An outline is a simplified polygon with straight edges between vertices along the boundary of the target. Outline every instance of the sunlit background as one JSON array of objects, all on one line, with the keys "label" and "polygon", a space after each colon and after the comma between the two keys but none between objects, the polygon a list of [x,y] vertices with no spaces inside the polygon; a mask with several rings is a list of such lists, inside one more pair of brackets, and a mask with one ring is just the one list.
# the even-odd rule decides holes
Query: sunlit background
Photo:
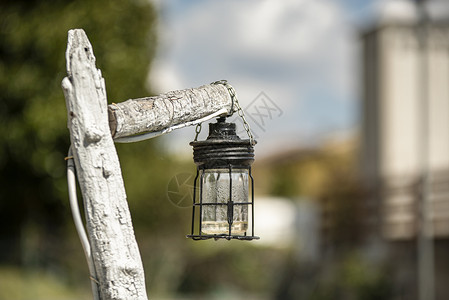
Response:
[{"label": "sunlit background", "polygon": [[[257,241],[194,241],[186,239],[191,223],[191,183],[178,184],[195,172],[190,143],[196,135],[191,126],[150,141],[117,146],[135,231],[145,270],[148,294],[151,299],[449,299],[449,155],[449,1],[370,0],[301,0],[160,1],[131,0],[36,1],[6,0],[0,6],[0,299],[92,299],[87,266],[71,217],[68,201],[64,159],[70,144],[64,98],[60,84],[65,75],[65,52],[68,29],[85,29],[106,83],[109,103],[198,86],[225,78],[236,89],[239,100],[258,142],[253,169],[256,193],[255,233],[262,238]],[[246,134],[237,115],[233,117],[243,138]]]}]

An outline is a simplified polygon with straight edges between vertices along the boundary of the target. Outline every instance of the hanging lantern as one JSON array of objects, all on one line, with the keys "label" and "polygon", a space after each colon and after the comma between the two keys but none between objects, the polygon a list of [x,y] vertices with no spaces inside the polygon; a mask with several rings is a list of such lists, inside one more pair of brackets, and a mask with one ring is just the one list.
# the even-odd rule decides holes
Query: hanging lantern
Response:
[{"label": "hanging lantern", "polygon": [[[213,238],[235,239],[246,240],[259,239],[254,233],[254,182],[251,172],[251,165],[254,160],[254,146],[255,142],[251,139],[242,140],[236,133],[236,125],[232,123],[226,123],[224,117],[217,119],[217,123],[209,123],[209,135],[205,141],[194,141],[189,144],[193,147],[194,162],[197,166],[197,173],[194,180],[192,226],[192,233],[186,237],[196,240],[201,240]],[[195,223],[197,223],[197,232],[195,235]],[[196,213],[199,219],[195,220]],[[248,230],[251,225],[251,231]]]}]

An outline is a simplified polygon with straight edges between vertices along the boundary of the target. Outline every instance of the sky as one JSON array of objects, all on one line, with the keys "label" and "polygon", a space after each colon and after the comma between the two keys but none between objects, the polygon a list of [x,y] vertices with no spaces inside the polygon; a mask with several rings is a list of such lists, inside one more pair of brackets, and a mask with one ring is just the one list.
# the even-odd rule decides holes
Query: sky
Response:
[{"label": "sky", "polygon": [[[330,138],[344,138],[356,134],[358,128],[361,85],[360,70],[359,35],[366,20],[372,18],[374,7],[380,1],[370,0],[233,0],[223,1],[201,0],[186,1],[178,0],[155,1],[159,13],[158,32],[158,50],[149,77],[152,89],[159,93],[204,85],[217,80],[226,79],[236,90],[240,104],[244,111],[258,142],[255,155],[269,156],[283,150],[316,145]],[[194,128],[190,127],[160,138],[164,147],[170,152],[192,154],[188,142],[194,138]],[[206,138],[207,130],[203,129],[201,137]],[[245,137],[245,131],[239,130],[240,137]],[[241,124],[237,116],[233,120]]]}]

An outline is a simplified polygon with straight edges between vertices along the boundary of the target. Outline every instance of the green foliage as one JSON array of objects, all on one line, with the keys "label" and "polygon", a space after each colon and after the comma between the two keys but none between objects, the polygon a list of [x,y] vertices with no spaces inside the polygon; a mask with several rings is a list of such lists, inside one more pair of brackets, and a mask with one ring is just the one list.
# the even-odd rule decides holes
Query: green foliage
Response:
[{"label": "green foliage", "polygon": [[[188,233],[187,228],[179,227],[183,224],[190,224],[189,219],[191,215],[191,209],[174,205],[168,198],[168,184],[171,178],[179,173],[188,171],[188,168],[180,164],[167,154],[157,150],[156,140],[148,141],[131,144],[118,144],[116,145],[119,156],[129,204],[132,216],[134,227],[136,232],[149,235],[156,231],[161,234],[169,234],[173,235],[175,231],[183,230],[177,234],[183,236]],[[190,169],[195,165],[189,162]]]},{"label": "green foliage", "polygon": [[[246,294],[253,295],[261,294],[266,295],[271,293],[278,279],[279,273],[277,272],[278,266],[282,261],[285,253],[283,252],[256,246],[255,244],[247,243],[235,243],[227,241],[206,241],[208,242],[195,243],[190,250],[189,260],[185,262],[185,271],[180,279],[178,289],[181,294],[195,295],[198,299],[200,295],[207,299],[215,298],[214,295],[219,299],[244,299]],[[227,295],[232,292],[234,295]]]},{"label": "green foliage", "polygon": [[361,258],[358,254],[353,252],[339,262],[332,271],[330,278],[323,282],[310,299],[324,300],[329,299],[342,299],[373,300],[382,299],[386,300],[394,298],[393,293],[393,287],[391,282],[385,269],[382,265],[376,265],[372,263],[368,263]]},{"label": "green foliage", "polygon": [[55,300],[64,299],[68,300],[83,299],[87,299],[91,298],[89,289],[83,291],[74,289],[67,284],[65,284],[58,278],[51,274],[40,271],[36,271],[26,272],[17,268],[9,267],[2,267],[0,270],[0,299],[5,299],[26,300],[30,299],[39,300]]},{"label": "green foliage", "polygon": [[[105,81],[109,100],[117,102],[132,98],[145,96],[149,93],[145,87],[148,69],[155,49],[155,12],[147,1],[94,0],[77,1],[3,1],[0,5],[0,200],[0,261],[23,261],[19,251],[28,231],[23,228],[33,228],[32,234],[38,236],[34,251],[44,254],[49,252],[48,247],[58,246],[48,241],[61,238],[65,231],[64,226],[70,218],[67,203],[64,160],[69,144],[69,135],[66,125],[66,110],[60,82],[65,75],[65,52],[68,30],[74,28],[84,28],[93,46],[98,66],[102,71]],[[151,152],[151,144],[137,150]]]},{"label": "green foliage", "polygon": [[273,173],[270,194],[283,197],[288,197],[292,198],[300,194],[300,186],[296,185],[295,182],[297,177],[295,173],[295,168],[291,166],[282,166],[280,167],[274,168]]}]

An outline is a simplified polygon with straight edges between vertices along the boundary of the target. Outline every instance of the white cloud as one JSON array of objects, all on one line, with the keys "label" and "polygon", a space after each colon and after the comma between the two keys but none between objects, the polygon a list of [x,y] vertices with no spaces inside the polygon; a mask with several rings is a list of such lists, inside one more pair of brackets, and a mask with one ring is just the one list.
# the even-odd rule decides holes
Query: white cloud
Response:
[{"label": "white cloud", "polygon": [[[157,60],[152,69],[150,80],[161,92],[170,90],[197,86],[219,79],[227,79],[235,86],[244,108],[263,90],[284,112],[281,118],[272,121],[262,134],[264,139],[276,138],[285,133],[295,133],[299,136],[320,132],[320,122],[329,127],[344,127],[350,123],[350,112],[343,117],[334,115],[330,112],[324,113],[320,110],[335,111],[335,114],[349,106],[356,97],[356,44],[353,30],[345,20],[344,11],[332,0],[286,0],[282,1],[270,0],[257,1],[253,0],[205,1],[183,2],[179,0],[166,1],[162,6],[161,45]],[[313,102],[321,103],[316,106]]]}]

